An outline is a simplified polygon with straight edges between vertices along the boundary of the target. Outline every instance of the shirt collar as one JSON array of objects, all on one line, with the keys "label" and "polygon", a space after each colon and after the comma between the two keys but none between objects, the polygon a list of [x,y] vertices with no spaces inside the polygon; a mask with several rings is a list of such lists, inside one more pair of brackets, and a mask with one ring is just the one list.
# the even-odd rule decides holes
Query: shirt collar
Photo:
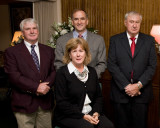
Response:
[{"label": "shirt collar", "polygon": [[[69,62],[67,66],[70,74],[74,72],[76,70],[78,70],[76,68],[72,63],[71,61],[70,64]],[[88,68],[86,68],[88,67],[84,65],[84,71],[85,69],[89,72]]]},{"label": "shirt collar", "polygon": [[[25,45],[29,47],[31,47],[32,44],[31,44],[28,42],[24,40]],[[36,45],[37,48],[38,45],[38,40],[34,45]]]},{"label": "shirt collar", "polygon": [[[74,38],[78,38],[79,33],[75,30],[73,32],[73,36]],[[83,33],[82,34],[83,37],[86,41],[87,35],[87,30]]]},{"label": "shirt collar", "polygon": [[[126,32],[127,34],[128,39],[132,38],[131,37],[128,32]],[[139,35],[139,34],[138,33],[135,37],[137,41]]]}]

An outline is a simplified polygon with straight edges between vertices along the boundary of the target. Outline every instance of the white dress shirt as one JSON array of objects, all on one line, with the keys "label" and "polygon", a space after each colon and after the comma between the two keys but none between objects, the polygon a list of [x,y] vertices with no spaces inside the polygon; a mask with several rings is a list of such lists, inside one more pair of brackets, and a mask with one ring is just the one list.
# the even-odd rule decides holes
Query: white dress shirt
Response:
[{"label": "white dress shirt", "polygon": [[[130,38],[132,37],[128,34],[128,33],[127,31],[127,35],[129,42],[130,47],[131,47],[132,41]],[[138,33],[135,37],[135,45],[137,43],[138,35],[139,35]]]},{"label": "white dress shirt", "polygon": [[[38,57],[39,63],[40,65],[40,54],[39,50],[38,41],[34,44],[35,45],[34,49]],[[31,44],[24,40],[24,44],[25,44],[27,48],[31,55],[31,45],[33,44]]]}]

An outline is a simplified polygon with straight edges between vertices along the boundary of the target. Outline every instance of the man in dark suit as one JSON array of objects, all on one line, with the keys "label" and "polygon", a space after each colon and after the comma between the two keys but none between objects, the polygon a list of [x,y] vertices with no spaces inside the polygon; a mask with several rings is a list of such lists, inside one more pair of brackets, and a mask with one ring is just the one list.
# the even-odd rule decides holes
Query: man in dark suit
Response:
[{"label": "man in dark suit", "polygon": [[91,55],[91,61],[89,65],[90,66],[95,68],[99,79],[101,75],[105,70],[106,68],[106,49],[104,40],[102,36],[92,33],[88,31],[87,30],[88,20],[88,16],[85,11],[84,11],[80,9],[77,9],[73,11],[72,18],[72,23],[75,29],[74,31],[64,35],[65,36],[62,36],[57,40],[55,52],[55,65],[56,69],[58,69],[62,66],[64,65],[62,61],[62,58],[65,52],[65,47],[68,40],[72,38],[76,38],[80,37],[84,38],[87,42],[88,43]]},{"label": "man in dark suit", "polygon": [[51,88],[53,84],[55,78],[54,57],[54,50],[51,48],[38,42],[38,37],[39,33],[38,26],[37,22],[32,18],[28,18],[23,20],[20,24],[20,28],[25,41],[13,47],[8,48],[5,53],[5,70],[9,77],[11,83],[12,89],[11,101],[12,109],[17,120],[18,126],[20,128],[51,128],[51,110],[53,106],[53,100]]},{"label": "man in dark suit", "polygon": [[116,128],[146,128],[147,113],[148,105],[149,101],[151,100],[153,95],[151,81],[155,71],[156,65],[156,54],[155,49],[154,38],[148,35],[138,32],[140,31],[140,27],[142,20],[142,16],[136,12],[132,11],[127,13],[126,13],[125,17],[124,24],[126,28],[126,32],[115,35],[110,38],[110,44],[108,56],[108,69],[112,75],[111,88],[111,100],[113,101],[114,105],[116,125]]}]

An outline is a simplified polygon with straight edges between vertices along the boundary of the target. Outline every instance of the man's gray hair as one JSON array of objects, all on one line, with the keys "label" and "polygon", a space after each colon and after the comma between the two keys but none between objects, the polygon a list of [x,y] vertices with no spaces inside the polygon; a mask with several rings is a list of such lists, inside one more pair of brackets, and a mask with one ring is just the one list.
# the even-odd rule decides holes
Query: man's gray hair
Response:
[{"label": "man's gray hair", "polygon": [[126,13],[125,16],[125,20],[127,20],[128,16],[131,15],[139,15],[142,22],[142,15],[139,13],[135,11],[130,11]]},{"label": "man's gray hair", "polygon": [[31,23],[35,23],[37,27],[37,30],[39,28],[38,24],[36,20],[32,18],[27,18],[23,20],[22,20],[20,24],[20,30],[23,31],[24,24],[28,23],[27,22]]}]

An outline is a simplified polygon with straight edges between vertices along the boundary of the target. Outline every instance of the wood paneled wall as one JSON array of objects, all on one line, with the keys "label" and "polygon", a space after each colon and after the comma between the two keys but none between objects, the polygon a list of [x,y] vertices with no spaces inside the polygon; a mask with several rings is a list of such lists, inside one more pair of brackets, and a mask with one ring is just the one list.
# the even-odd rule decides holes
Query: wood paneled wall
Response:
[{"label": "wood paneled wall", "polygon": [[[143,18],[141,26],[141,32],[148,34],[149,34],[153,24],[160,24],[160,0],[108,0],[61,0],[62,2],[62,21],[66,21],[68,20],[68,16],[71,16],[72,11],[77,8],[79,8],[83,9],[88,13],[89,17],[89,23],[88,27],[93,27],[98,30],[98,34],[102,35],[104,37],[107,51],[107,56],[108,54],[109,43],[109,39],[112,35],[125,31],[124,22],[124,16],[126,12],[134,10],[142,14]],[[160,74],[160,57],[158,54],[157,59],[158,57],[158,62],[157,69],[155,75],[153,79],[153,84],[154,98],[150,105],[149,104],[148,123],[148,128],[158,128],[159,112],[159,100],[160,100],[159,96]],[[108,71],[106,70],[101,80],[103,87],[103,93],[105,101],[105,111],[112,121],[114,121],[113,118],[113,114],[112,105],[111,105],[109,100],[110,84],[111,77]]]},{"label": "wood paneled wall", "polygon": [[112,35],[125,31],[124,22],[124,17],[125,13],[129,11],[134,10],[142,14],[143,18],[141,29],[141,32],[148,34],[150,33],[151,28],[153,24],[160,24],[160,0],[111,0],[61,0],[62,2],[62,19],[63,21],[67,21],[68,16],[70,16],[73,10],[73,9],[78,8],[85,9],[89,16],[89,27],[93,27],[99,31],[98,33],[103,36],[106,42],[106,47],[108,51],[109,43],[109,39]]}]

